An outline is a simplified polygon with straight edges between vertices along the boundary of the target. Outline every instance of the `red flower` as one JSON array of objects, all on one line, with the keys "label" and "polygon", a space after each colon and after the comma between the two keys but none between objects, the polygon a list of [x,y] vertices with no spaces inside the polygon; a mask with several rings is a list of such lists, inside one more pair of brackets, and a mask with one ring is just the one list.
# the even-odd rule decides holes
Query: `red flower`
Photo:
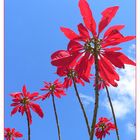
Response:
[{"label": "red flower", "polygon": [[111,123],[109,119],[101,117],[100,119],[99,117],[99,121],[95,126],[95,134],[97,138],[98,139],[102,139],[102,137],[105,137],[107,133],[109,135],[110,135],[109,131],[114,130],[115,130],[115,126],[112,122]]},{"label": "red flower", "polygon": [[[105,88],[105,86],[110,86],[110,84],[106,81],[105,81],[99,77],[98,80],[98,89],[101,90]],[[93,85],[96,86],[96,84]]]},{"label": "red flower", "polygon": [[36,112],[42,119],[44,115],[42,110],[38,104],[34,103],[37,99],[38,100],[42,98],[40,97],[38,92],[35,92],[31,93],[26,90],[26,86],[24,85],[22,89],[22,92],[16,92],[11,94],[13,103],[10,105],[15,107],[13,109],[11,112],[11,115],[13,115],[18,111],[23,115],[24,113],[28,113],[27,114],[31,125],[32,121],[32,118],[30,109],[31,109],[35,112]]},{"label": "red flower", "polygon": [[[52,55],[52,64],[56,66],[65,66],[67,61],[67,65],[71,65],[71,63],[77,65],[78,63],[79,67],[79,72],[84,73],[86,70],[86,73],[90,73],[91,67],[94,62],[94,57],[96,52],[98,55],[98,66],[100,77],[105,81],[113,86],[117,86],[116,79],[118,82],[120,76],[116,73],[115,68],[116,67],[121,68],[125,68],[124,64],[135,65],[135,62],[134,62],[127,57],[127,56],[120,52],[117,52],[122,48],[115,46],[121,43],[129,41],[136,38],[134,37],[136,36],[123,36],[120,32],[120,30],[124,28],[124,25],[118,25],[112,26],[104,33],[103,37],[100,37],[100,35],[107,25],[109,24],[116,14],[119,8],[118,6],[110,7],[106,9],[101,13],[102,15],[101,21],[99,22],[98,29],[98,33],[96,30],[96,23],[92,15],[92,13],[88,4],[86,0],[80,0],[79,3],[80,10],[84,21],[85,27],[81,22],[78,26],[79,35],[75,33],[75,32],[68,28],[61,27],[61,30],[70,41],[68,47],[68,51],[65,51],[70,55],[64,55],[61,50],[57,52]],[[89,30],[92,34],[92,36],[90,36]],[[108,46],[113,46],[109,48],[108,47]]]},{"label": "red flower", "polygon": [[61,98],[61,95],[67,95],[65,93],[63,84],[60,82],[59,81],[58,79],[53,82],[54,83],[48,82],[44,82],[44,88],[41,88],[42,91],[46,91],[48,92],[44,95],[42,97],[43,100],[49,97],[50,97],[51,94],[54,94],[56,97]]},{"label": "red flower", "polygon": [[57,72],[56,73],[61,77],[65,77],[64,80],[64,84],[63,82],[64,88],[68,88],[68,87],[72,86],[73,79],[76,83],[79,83],[83,85],[84,87],[84,84],[85,86],[84,81],[89,82],[90,82],[89,79],[91,75],[86,75],[84,72],[83,74],[79,73],[78,69],[76,68],[78,67],[74,67],[67,66],[63,67],[59,67],[57,68]]},{"label": "red flower", "polygon": [[24,136],[20,133],[21,132],[15,131],[15,128],[9,129],[11,128],[5,128],[4,131],[4,138],[7,140],[15,140],[15,138],[20,138]]}]

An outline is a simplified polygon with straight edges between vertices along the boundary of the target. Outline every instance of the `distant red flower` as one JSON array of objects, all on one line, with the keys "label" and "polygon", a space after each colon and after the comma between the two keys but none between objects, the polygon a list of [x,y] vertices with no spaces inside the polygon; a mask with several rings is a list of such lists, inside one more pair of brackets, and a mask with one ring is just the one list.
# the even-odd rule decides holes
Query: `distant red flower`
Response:
[{"label": "distant red flower", "polygon": [[[97,26],[96,28],[96,23],[92,15],[92,13],[88,4],[86,0],[80,0],[79,3],[80,10],[84,21],[85,27],[81,22],[78,26],[79,35],[75,33],[75,32],[68,28],[61,27],[61,30],[70,41],[68,46],[68,50],[66,51],[68,55],[64,54],[61,50],[53,54],[51,58],[52,60],[52,64],[56,66],[65,66],[68,61],[67,65],[71,65],[71,63],[74,63],[75,65],[79,64],[79,70],[82,74],[85,71],[90,72],[92,64],[94,64],[94,57],[96,52],[98,55],[98,64],[100,77],[105,81],[106,81],[113,86],[117,86],[116,79],[117,81],[119,80],[119,76],[115,70],[115,67],[121,68],[125,68],[124,64],[135,65],[135,62],[134,62],[127,57],[127,56],[120,52],[117,52],[122,48],[115,46],[121,43],[129,41],[136,38],[134,37],[136,36],[123,36],[120,32],[120,30],[124,28],[124,25],[119,25],[111,26],[104,34],[100,39],[100,35],[107,25],[109,24],[116,14],[119,8],[118,6],[110,7],[106,9],[101,13],[102,15],[101,21],[99,23],[98,28],[98,32],[96,32]],[[90,36],[89,30],[92,34],[92,36]],[[108,48],[108,46],[113,46],[112,48]],[[96,49],[95,51],[95,47],[96,45]]]},{"label": "distant red flower", "polygon": [[[105,86],[110,86],[110,84],[106,81],[105,81],[99,77],[98,80],[98,89],[101,90],[105,88]],[[94,86],[96,85],[95,83]]]},{"label": "distant red flower", "polygon": [[48,92],[44,95],[42,97],[43,100],[50,97],[51,94],[55,95],[56,97],[61,98],[62,94],[63,96],[66,95],[65,93],[63,84],[61,82],[60,83],[58,79],[53,82],[54,83],[48,82],[44,82],[44,88],[41,88],[42,91],[46,91]]},{"label": "distant red flower", "polygon": [[24,85],[22,89],[22,92],[16,92],[11,94],[13,103],[10,105],[15,107],[13,109],[11,112],[11,115],[14,115],[17,111],[21,113],[23,115],[24,113],[28,113],[27,114],[31,125],[32,121],[32,118],[30,109],[31,109],[35,112],[36,112],[42,119],[44,115],[42,110],[38,104],[34,103],[37,99],[38,100],[42,98],[40,97],[38,92],[34,92],[32,93],[28,92],[25,85]]},{"label": "distant red flower", "polygon": [[77,67],[74,67],[67,66],[63,67],[59,67],[58,66],[57,71],[56,73],[61,77],[65,77],[64,80],[64,84],[63,82],[64,88],[68,88],[68,87],[72,86],[73,79],[76,83],[78,83],[84,86],[84,84],[85,86],[84,81],[89,82],[90,82],[89,79],[91,75],[86,75],[86,73],[81,74],[80,72],[79,74]]},{"label": "distant red flower", "polygon": [[110,120],[104,117],[104,119],[102,116],[100,119],[99,117],[99,121],[95,126],[95,134],[98,140],[99,139],[100,139],[106,136],[106,134],[110,135],[110,132],[108,131],[115,130],[115,125],[111,122],[110,121]]},{"label": "distant red flower", "polygon": [[11,128],[5,128],[4,131],[4,138],[7,140],[15,140],[15,138],[20,138],[24,136],[19,132],[14,129],[16,128],[9,129]]}]

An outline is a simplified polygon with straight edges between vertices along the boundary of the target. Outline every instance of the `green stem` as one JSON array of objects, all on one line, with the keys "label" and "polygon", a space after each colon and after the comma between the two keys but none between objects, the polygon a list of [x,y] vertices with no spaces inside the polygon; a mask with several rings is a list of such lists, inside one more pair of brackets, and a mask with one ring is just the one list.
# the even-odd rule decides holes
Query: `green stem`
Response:
[{"label": "green stem", "polygon": [[28,140],[30,140],[30,123],[27,111],[26,112],[27,121],[28,129]]},{"label": "green stem", "polygon": [[108,88],[105,83],[104,83],[106,90],[107,95],[110,105],[113,117],[115,125],[116,133],[117,139],[120,140],[119,135],[117,124],[117,123],[114,110],[113,106],[109,92]]},{"label": "green stem", "polygon": [[89,136],[90,136],[90,128],[87,116],[83,105],[79,95],[76,83],[73,77],[73,81],[75,92],[76,92],[76,96],[78,100],[83,113],[87,127]]},{"label": "green stem", "polygon": [[[96,122],[97,118],[98,108],[99,100],[99,96],[98,81],[99,74],[98,71],[98,53],[96,52],[95,55],[95,102],[94,111],[92,123],[90,136],[90,140],[93,140],[94,137],[95,127]],[[97,47],[95,44],[95,50],[96,50],[96,46]]]},{"label": "green stem", "polygon": [[56,107],[54,97],[53,93],[52,95],[52,99],[54,111],[56,120],[57,128],[58,132],[58,136],[59,140],[61,140],[60,130],[58,118]]}]

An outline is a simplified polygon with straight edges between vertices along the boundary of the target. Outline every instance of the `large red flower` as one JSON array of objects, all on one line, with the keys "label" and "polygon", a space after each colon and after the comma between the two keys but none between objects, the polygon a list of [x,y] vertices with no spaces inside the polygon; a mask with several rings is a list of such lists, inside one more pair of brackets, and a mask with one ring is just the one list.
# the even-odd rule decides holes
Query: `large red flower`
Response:
[{"label": "large red flower", "polygon": [[38,92],[34,92],[32,93],[28,92],[25,85],[24,85],[22,89],[22,92],[16,92],[11,94],[13,103],[10,105],[14,107],[12,111],[11,110],[11,115],[14,115],[17,111],[21,113],[23,115],[24,113],[28,113],[27,114],[31,125],[32,122],[31,109],[35,112],[36,112],[42,119],[44,115],[42,110],[40,106],[39,105],[35,103],[33,103],[37,100],[41,99],[41,97]]},{"label": "large red flower", "polygon": [[[52,60],[52,64],[56,66],[65,66],[67,61],[67,65],[71,65],[71,63],[79,66],[79,72],[81,73],[85,73],[85,71],[90,73],[91,67],[94,62],[95,53],[97,53],[98,57],[98,66],[100,78],[102,79],[113,86],[117,86],[116,79],[118,82],[120,76],[116,73],[115,68],[116,67],[121,68],[125,68],[124,64],[135,65],[135,62],[134,62],[127,57],[127,56],[120,52],[117,51],[121,50],[121,48],[117,46],[118,44],[129,41],[135,39],[135,36],[125,36],[120,33],[120,30],[124,28],[124,25],[118,25],[112,26],[101,36],[103,37],[100,36],[102,32],[108,24],[109,24],[116,14],[119,8],[118,6],[109,7],[102,12],[102,17],[99,23],[98,28],[98,32],[97,29],[96,24],[89,6],[86,0],[80,0],[79,3],[80,10],[84,21],[84,26],[81,22],[78,26],[78,28],[79,34],[77,34],[69,28],[61,27],[61,30],[70,41],[68,47],[67,51],[61,50],[53,54],[51,58]],[[91,33],[93,35],[90,35],[90,31]]]},{"label": "large red flower", "polygon": [[7,140],[15,140],[15,138],[20,138],[24,136],[19,132],[14,129],[16,128],[9,129],[11,128],[4,128],[4,138]]},{"label": "large red flower", "polygon": [[44,82],[44,88],[41,88],[42,91],[46,91],[48,92],[44,95],[42,97],[43,100],[49,97],[50,97],[51,94],[55,95],[56,97],[61,98],[62,94],[63,96],[66,95],[65,93],[63,84],[61,82],[60,83],[58,79],[56,80],[55,81],[51,83],[52,82]]},{"label": "large red flower", "polygon": [[105,118],[101,117],[103,118],[99,118],[99,122],[95,125],[95,134],[97,138],[97,139],[101,139],[107,135],[105,134],[109,134],[110,136],[110,132],[108,131],[115,130],[115,125],[111,122],[110,121],[110,120],[104,117]]}]

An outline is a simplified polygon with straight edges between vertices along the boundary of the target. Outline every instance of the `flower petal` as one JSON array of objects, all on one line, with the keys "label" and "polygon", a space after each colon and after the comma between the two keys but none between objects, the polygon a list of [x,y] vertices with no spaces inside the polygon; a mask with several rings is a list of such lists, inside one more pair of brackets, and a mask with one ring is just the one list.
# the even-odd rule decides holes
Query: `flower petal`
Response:
[{"label": "flower petal", "polygon": [[96,36],[96,23],[92,15],[91,9],[90,9],[89,5],[86,0],[81,0],[79,1],[79,5],[80,11],[82,16],[86,27],[91,31],[94,36]]},{"label": "flower petal", "polygon": [[79,38],[79,34],[78,36],[75,32],[68,28],[62,27],[60,28],[63,33],[64,33],[67,38],[71,40]]},{"label": "flower petal", "polygon": [[101,13],[103,17],[102,18],[99,24],[99,29],[98,30],[99,34],[103,31],[106,26],[110,23],[112,19],[116,14],[117,10],[118,12],[119,6],[112,6],[114,7],[110,7],[106,9]]},{"label": "flower petal", "polygon": [[104,37],[103,38],[107,37],[112,31],[117,30],[118,31],[124,28],[126,26],[124,25],[113,25],[115,26],[111,26],[104,34]]},{"label": "flower petal", "polygon": [[30,103],[30,105],[31,109],[35,112],[42,118],[43,118],[44,114],[42,110],[38,104]]},{"label": "flower petal", "polygon": [[78,29],[80,34],[83,39],[85,39],[85,41],[91,38],[90,37],[90,36],[88,31],[86,27],[81,23],[78,25]]}]

